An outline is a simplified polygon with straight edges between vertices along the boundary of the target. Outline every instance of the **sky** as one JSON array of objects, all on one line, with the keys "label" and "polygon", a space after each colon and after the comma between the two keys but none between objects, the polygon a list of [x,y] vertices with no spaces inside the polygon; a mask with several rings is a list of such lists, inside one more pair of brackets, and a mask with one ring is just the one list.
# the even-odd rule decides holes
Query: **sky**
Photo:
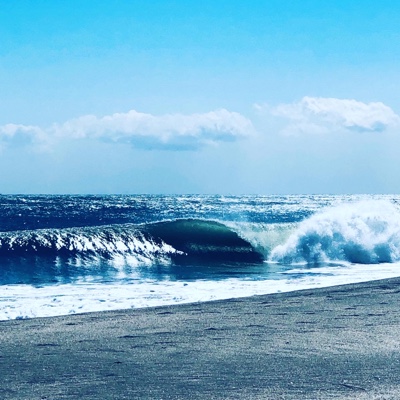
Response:
[{"label": "sky", "polygon": [[188,193],[211,194],[308,194],[400,193],[400,27],[400,3],[392,0],[332,0],[250,0],[246,2],[235,0],[95,0],[22,0],[14,1],[0,0],[0,193],[11,194],[173,194]]}]

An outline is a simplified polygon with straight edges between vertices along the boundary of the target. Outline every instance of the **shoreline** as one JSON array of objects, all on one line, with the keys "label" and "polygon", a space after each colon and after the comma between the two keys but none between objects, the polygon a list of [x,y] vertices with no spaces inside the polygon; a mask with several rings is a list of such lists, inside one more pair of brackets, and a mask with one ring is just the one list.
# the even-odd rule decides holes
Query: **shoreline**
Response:
[{"label": "shoreline", "polygon": [[231,278],[220,280],[197,280],[191,281],[155,280],[116,282],[109,284],[98,282],[82,282],[37,286],[27,285],[3,285],[0,297],[0,321],[72,315],[92,312],[113,311],[158,307],[163,306],[213,301],[289,292],[301,290],[324,288],[399,277],[399,271],[400,263],[380,264],[378,269],[375,264],[321,266],[314,268],[289,270],[281,273],[279,279],[259,279],[249,280],[237,278]]},{"label": "shoreline", "polygon": [[63,316],[0,321],[0,372],[2,379],[0,394],[2,399],[229,399],[359,399],[400,398],[400,340],[398,333],[400,328],[400,277],[360,283],[215,301],[126,310],[108,311]]}]

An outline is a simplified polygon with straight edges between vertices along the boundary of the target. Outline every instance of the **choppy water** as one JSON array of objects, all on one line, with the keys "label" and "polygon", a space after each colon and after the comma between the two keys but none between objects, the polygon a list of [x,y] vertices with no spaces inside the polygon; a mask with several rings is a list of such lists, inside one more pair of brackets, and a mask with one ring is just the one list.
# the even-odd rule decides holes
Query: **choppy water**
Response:
[{"label": "choppy water", "polygon": [[331,285],[400,275],[400,196],[192,196],[0,196],[0,319],[55,315],[109,309],[136,307],[207,300]]}]

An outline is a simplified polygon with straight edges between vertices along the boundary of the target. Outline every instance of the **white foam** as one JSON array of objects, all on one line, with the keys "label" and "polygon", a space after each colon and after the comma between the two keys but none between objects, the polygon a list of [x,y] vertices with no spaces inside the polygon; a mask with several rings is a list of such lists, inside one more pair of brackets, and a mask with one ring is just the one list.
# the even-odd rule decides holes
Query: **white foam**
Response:
[{"label": "white foam", "polygon": [[127,283],[115,283],[109,284],[82,282],[75,284],[52,285],[41,287],[35,287],[28,285],[8,285],[2,286],[0,298],[0,320],[21,318],[44,317],[98,311],[137,308],[235,298],[256,295],[332,286],[349,283],[353,283],[400,276],[400,263],[389,263],[377,265],[347,265],[332,267],[306,268],[293,269],[282,273],[282,280],[266,280],[256,281],[240,279],[228,279],[220,281],[207,281],[203,280],[186,282],[179,281],[133,280]]},{"label": "white foam", "polygon": [[365,264],[370,263],[393,262],[400,260],[400,213],[397,207],[389,201],[379,200],[360,201],[328,208],[312,216],[299,224],[298,228],[283,245],[278,245],[271,253],[271,260],[286,263],[292,263],[304,261],[308,263],[325,262],[332,260],[339,260]]}]

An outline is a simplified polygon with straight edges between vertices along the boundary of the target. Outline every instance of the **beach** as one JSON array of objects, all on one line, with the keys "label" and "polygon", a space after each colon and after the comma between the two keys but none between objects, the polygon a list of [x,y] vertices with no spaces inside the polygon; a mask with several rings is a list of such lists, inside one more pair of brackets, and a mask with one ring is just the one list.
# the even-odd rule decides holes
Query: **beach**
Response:
[{"label": "beach", "polygon": [[354,400],[400,400],[400,98],[395,90],[400,81],[399,1],[141,1],[2,1],[0,14],[0,400]]},{"label": "beach", "polygon": [[0,322],[0,370],[1,380],[0,395],[2,399],[352,399],[396,399],[400,397],[400,340],[399,336],[400,320],[400,278],[363,283],[219,301],[139,309],[92,313],[46,318],[4,321]]}]

